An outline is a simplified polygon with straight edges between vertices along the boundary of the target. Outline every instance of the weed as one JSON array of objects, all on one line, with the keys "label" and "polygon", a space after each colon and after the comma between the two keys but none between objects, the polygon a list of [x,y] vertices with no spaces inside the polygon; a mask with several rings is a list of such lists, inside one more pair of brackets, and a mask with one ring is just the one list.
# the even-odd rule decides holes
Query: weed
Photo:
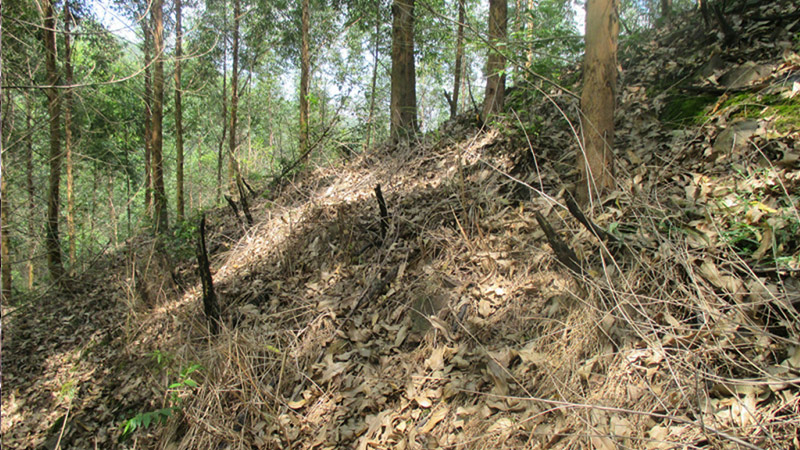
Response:
[{"label": "weed", "polygon": [[[144,428],[148,428],[151,424],[158,425],[164,424],[175,413],[179,413],[182,409],[182,404],[185,397],[193,390],[200,386],[190,375],[204,368],[198,364],[192,364],[178,372],[178,379],[167,387],[168,397],[166,407],[151,411],[137,413],[137,414],[123,423],[122,429],[122,433],[119,438],[119,442],[125,442],[137,429]],[[174,360],[167,354],[157,350],[151,354],[151,358],[161,367],[165,367]]]}]

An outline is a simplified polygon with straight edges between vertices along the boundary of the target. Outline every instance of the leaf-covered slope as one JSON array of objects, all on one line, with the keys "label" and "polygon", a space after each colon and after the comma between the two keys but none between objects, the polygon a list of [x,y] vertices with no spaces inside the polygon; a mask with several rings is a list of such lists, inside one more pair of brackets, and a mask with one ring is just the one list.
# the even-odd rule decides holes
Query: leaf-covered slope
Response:
[{"label": "leaf-covered slope", "polygon": [[[464,118],[409,146],[378,148],[340,166],[320,168],[282,186],[255,206],[256,225],[244,232],[225,209],[211,215],[212,270],[223,307],[224,324],[218,336],[208,337],[197,286],[189,278],[159,279],[138,243],[136,264],[116,261],[119,281],[97,294],[109,302],[102,320],[87,320],[78,337],[108,329],[108,340],[79,338],[69,352],[60,351],[77,329],[56,327],[67,307],[63,305],[36,340],[25,334],[37,311],[21,309],[4,339],[4,350],[17,358],[4,369],[3,444],[24,449],[60,435],[58,419],[69,409],[63,438],[72,446],[172,448],[617,448],[792,448],[798,431],[798,316],[800,254],[798,200],[797,44],[788,40],[799,31],[795,18],[775,19],[782,10],[769,4],[730,16],[741,35],[738,46],[726,50],[704,35],[699,17],[686,18],[625,53],[617,123],[617,190],[589,210],[590,218],[625,244],[606,247],[565,210],[565,196],[575,178],[577,99],[555,89],[545,99],[518,88],[509,121],[490,130],[476,128]],[[116,444],[124,418],[166,406],[164,390],[195,362],[202,365],[196,389],[179,388],[181,411],[164,425],[135,432],[127,443]],[[535,217],[538,211],[579,258],[585,274],[577,278],[558,263]],[[389,209],[389,225],[383,237],[374,187],[380,183]],[[79,387],[70,404],[57,395],[73,378]],[[76,311],[99,311],[97,304],[72,300]],[[775,28],[764,26],[761,17],[770,17]],[[747,83],[734,73],[750,73]]]}]

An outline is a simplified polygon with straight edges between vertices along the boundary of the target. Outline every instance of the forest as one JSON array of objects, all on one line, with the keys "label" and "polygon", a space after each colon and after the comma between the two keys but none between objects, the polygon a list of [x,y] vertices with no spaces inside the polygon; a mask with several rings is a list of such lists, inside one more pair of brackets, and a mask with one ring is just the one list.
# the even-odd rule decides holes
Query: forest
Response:
[{"label": "forest", "polygon": [[781,449],[800,448],[800,11],[793,1],[713,0],[21,0],[0,2],[0,171],[2,334],[2,447],[17,449],[461,448],[592,449]]}]

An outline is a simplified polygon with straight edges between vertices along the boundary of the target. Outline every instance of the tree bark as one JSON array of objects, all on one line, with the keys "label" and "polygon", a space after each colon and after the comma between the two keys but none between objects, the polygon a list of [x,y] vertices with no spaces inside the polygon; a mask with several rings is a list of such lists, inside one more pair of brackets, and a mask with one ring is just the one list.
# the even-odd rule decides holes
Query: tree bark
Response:
[{"label": "tree bark", "polygon": [[301,13],[301,72],[300,95],[299,101],[300,105],[299,129],[299,150],[301,154],[307,149],[309,132],[309,104],[308,97],[309,93],[310,73],[309,36],[309,0],[302,0]]},{"label": "tree bark", "polygon": [[[0,158],[0,273],[0,301],[7,305],[11,300],[12,274],[10,260],[10,239],[8,215],[8,199],[6,183],[7,179],[7,172],[2,163],[2,158]],[[12,104],[7,96],[6,102],[2,104],[2,98],[0,95],[0,108],[3,112],[3,116],[0,125],[0,154],[6,150],[7,137],[4,132],[10,135],[10,131],[5,128],[10,125],[9,119],[11,115],[9,110]],[[0,61],[0,81],[5,81],[5,75],[2,69],[2,61]],[[0,36],[2,36],[2,18],[0,18]],[[0,38],[0,54],[2,54],[2,41]]]},{"label": "tree bark", "polygon": [[231,95],[231,110],[230,127],[229,150],[229,194],[233,196],[237,195],[238,190],[236,180],[237,172],[235,168],[236,143],[237,131],[238,87],[239,36],[240,10],[240,0],[234,0],[234,20],[232,58]]},{"label": "tree bark", "polygon": [[[29,254],[34,255],[37,249],[36,229],[35,224],[40,222],[37,216],[38,209],[36,205],[35,190],[33,180],[33,135],[32,118],[34,105],[32,95],[26,93],[26,135],[25,140],[26,146],[25,158],[26,188],[28,196],[28,232],[30,241]],[[33,289],[35,271],[34,262],[34,258],[29,258],[27,265],[27,287],[29,291]]]},{"label": "tree bark", "polygon": [[57,52],[56,48],[55,17],[53,5],[53,0],[44,0],[44,25],[43,34],[46,53],[46,61],[47,83],[50,87],[46,89],[48,100],[49,126],[49,175],[48,204],[45,239],[47,251],[48,268],[53,281],[59,284],[63,283],[64,270],[62,261],[58,227],[60,204],[60,189],[62,154],[60,136],[60,125],[59,121],[61,112],[60,96],[56,86],[59,80],[56,64]]},{"label": "tree bark", "polygon": [[181,0],[175,0],[176,28],[175,61],[175,122],[176,144],[176,198],[177,220],[182,221],[184,217],[184,151],[182,117],[182,97],[181,70],[182,44],[181,10],[182,8]]},{"label": "tree bark", "polygon": [[[222,187],[222,170],[224,158],[224,151],[227,134],[228,119],[227,106],[227,36],[224,36],[222,69],[223,75],[222,98],[222,135],[219,143],[217,167],[217,184],[215,204],[220,202]],[[223,28],[227,31],[227,19],[224,22]]]},{"label": "tree bark", "polygon": [[10,239],[8,215],[8,211],[7,178],[7,173],[5,167],[2,167],[0,175],[0,192],[3,197],[0,206],[0,257],[2,261],[2,266],[1,275],[2,285],[0,289],[0,298],[5,305],[12,300],[12,293],[11,289],[12,283],[12,274],[10,260]]},{"label": "tree bark", "polygon": [[[74,211],[75,206],[74,195],[74,170],[72,148],[72,93],[71,88],[67,87],[64,91],[64,138],[66,162],[67,214],[67,223],[69,262],[71,268],[76,264],[76,235]],[[64,64],[67,86],[73,86],[73,71],[71,60],[70,26],[73,19],[69,6],[69,1],[65,0],[63,5],[65,26],[64,41]]]},{"label": "tree bark", "polygon": [[219,328],[219,310],[220,310],[213,286],[213,280],[210,269],[205,240],[205,214],[202,214],[199,224],[199,234],[197,244],[198,271],[201,278],[203,293],[203,299],[204,311],[208,321],[211,333],[216,334]]},{"label": "tree bark", "polygon": [[381,11],[380,4],[376,1],[375,32],[375,37],[373,53],[373,65],[371,85],[370,104],[367,126],[366,136],[364,150],[369,149],[374,127],[374,114],[376,99],[376,92],[379,57],[380,31],[381,19]]},{"label": "tree bark", "polygon": [[599,195],[613,186],[613,156],[615,95],[617,78],[616,55],[619,30],[618,13],[619,0],[588,0],[586,18],[586,51],[584,63],[584,84],[581,100],[581,110],[583,118],[583,151],[578,154],[577,163],[581,176],[577,192],[577,199],[582,204],[586,204],[591,198]]},{"label": "tree bark", "polygon": [[407,140],[418,131],[417,116],[416,85],[414,50],[414,0],[394,0],[392,8],[393,18],[393,27],[391,87],[391,99],[390,103],[391,123],[390,135],[393,141]]},{"label": "tree bark", "polygon": [[153,201],[154,207],[154,225],[156,234],[163,234],[168,230],[167,203],[163,173],[163,105],[164,83],[163,61],[164,53],[163,28],[163,7],[162,0],[153,0],[151,8],[153,27],[153,38],[155,54],[153,78],[152,142]]},{"label": "tree bark", "polygon": [[458,107],[459,95],[461,87],[461,81],[463,70],[463,64],[464,46],[463,42],[464,38],[465,6],[465,0],[458,0],[458,18],[456,38],[456,47],[454,71],[454,84],[452,100],[450,107],[450,119],[455,118],[458,112]]},{"label": "tree bark", "polygon": [[672,0],[660,0],[661,11],[661,15],[664,20],[669,24],[672,20]]},{"label": "tree bark", "polygon": [[489,0],[489,15],[488,34],[490,47],[487,64],[487,79],[483,110],[481,116],[482,121],[486,122],[493,115],[503,111],[506,74],[505,76],[506,61],[502,51],[505,47],[505,43],[507,28],[507,0]]},{"label": "tree bark", "polygon": [[152,172],[151,168],[152,156],[152,94],[152,70],[151,66],[152,60],[151,50],[152,44],[152,35],[148,23],[147,16],[141,18],[141,25],[144,36],[144,41],[143,48],[145,69],[144,76],[144,139],[145,153],[144,158],[145,180],[145,212],[148,217],[152,218],[153,207],[152,196]]}]

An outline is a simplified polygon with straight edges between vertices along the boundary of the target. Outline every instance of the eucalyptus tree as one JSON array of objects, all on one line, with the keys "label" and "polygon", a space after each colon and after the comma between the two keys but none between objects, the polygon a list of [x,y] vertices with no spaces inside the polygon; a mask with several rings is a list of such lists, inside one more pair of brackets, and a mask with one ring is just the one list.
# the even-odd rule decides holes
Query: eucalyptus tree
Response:
[{"label": "eucalyptus tree", "polygon": [[414,0],[394,0],[392,7],[393,20],[392,39],[391,102],[390,106],[391,122],[390,134],[393,141],[406,140],[418,131],[416,85],[416,70],[414,52]]},{"label": "eucalyptus tree", "polygon": [[164,59],[165,53],[164,36],[163,4],[162,0],[152,0],[151,11],[154,56],[153,73],[153,81],[152,122],[151,126],[152,140],[152,150],[153,208],[153,221],[156,234],[165,233],[168,229],[168,221],[167,198],[164,184],[163,167],[163,119],[164,105]]},{"label": "eucalyptus tree", "polygon": [[504,54],[507,29],[507,0],[489,0],[488,34],[489,50],[487,65],[487,78],[484,101],[481,117],[483,121],[487,121],[492,115],[502,112],[504,106],[506,74],[506,62]]},{"label": "eucalyptus tree", "polygon": [[457,115],[458,111],[459,93],[461,89],[461,81],[464,70],[463,66],[464,48],[464,31],[466,16],[465,0],[457,0],[458,8],[458,17],[456,25],[456,51],[455,51],[453,91],[452,97],[449,101],[450,107],[450,117],[453,118]]},{"label": "eucalyptus tree", "polygon": [[184,199],[184,155],[182,101],[182,84],[181,67],[183,30],[182,29],[182,0],[175,0],[175,32],[176,36],[175,49],[175,70],[174,74],[175,86],[175,124],[176,158],[176,203],[177,221],[183,221],[185,212]]},{"label": "eucalyptus tree", "polygon": [[583,152],[578,153],[577,164],[581,177],[577,192],[579,201],[586,203],[592,198],[613,187],[613,157],[615,97],[617,77],[617,42],[619,30],[619,0],[588,0],[586,6],[586,46],[584,64],[584,83],[581,99],[581,111],[583,119]]},{"label": "eucalyptus tree", "polygon": [[299,150],[302,155],[308,150],[309,128],[308,120],[309,110],[309,101],[308,97],[309,93],[310,73],[309,32],[309,0],[301,0],[301,74],[299,100]]},{"label": "eucalyptus tree", "polygon": [[63,93],[64,105],[64,138],[66,165],[67,211],[68,245],[70,266],[74,266],[76,262],[76,241],[75,216],[73,147],[72,114],[72,86],[74,82],[72,59],[72,51],[70,27],[74,20],[69,0],[64,0],[63,7],[64,33],[63,38],[64,42],[63,63],[65,75],[66,88]]},{"label": "eucalyptus tree", "polygon": [[61,102],[61,96],[58,88],[59,78],[56,60],[57,55],[56,42],[56,16],[53,4],[55,0],[43,0],[42,7],[43,38],[46,56],[47,88],[49,123],[49,175],[48,202],[45,241],[47,252],[48,269],[53,280],[59,283],[63,282],[64,269],[62,259],[59,232],[60,198],[60,190],[62,158],[60,130]]}]

